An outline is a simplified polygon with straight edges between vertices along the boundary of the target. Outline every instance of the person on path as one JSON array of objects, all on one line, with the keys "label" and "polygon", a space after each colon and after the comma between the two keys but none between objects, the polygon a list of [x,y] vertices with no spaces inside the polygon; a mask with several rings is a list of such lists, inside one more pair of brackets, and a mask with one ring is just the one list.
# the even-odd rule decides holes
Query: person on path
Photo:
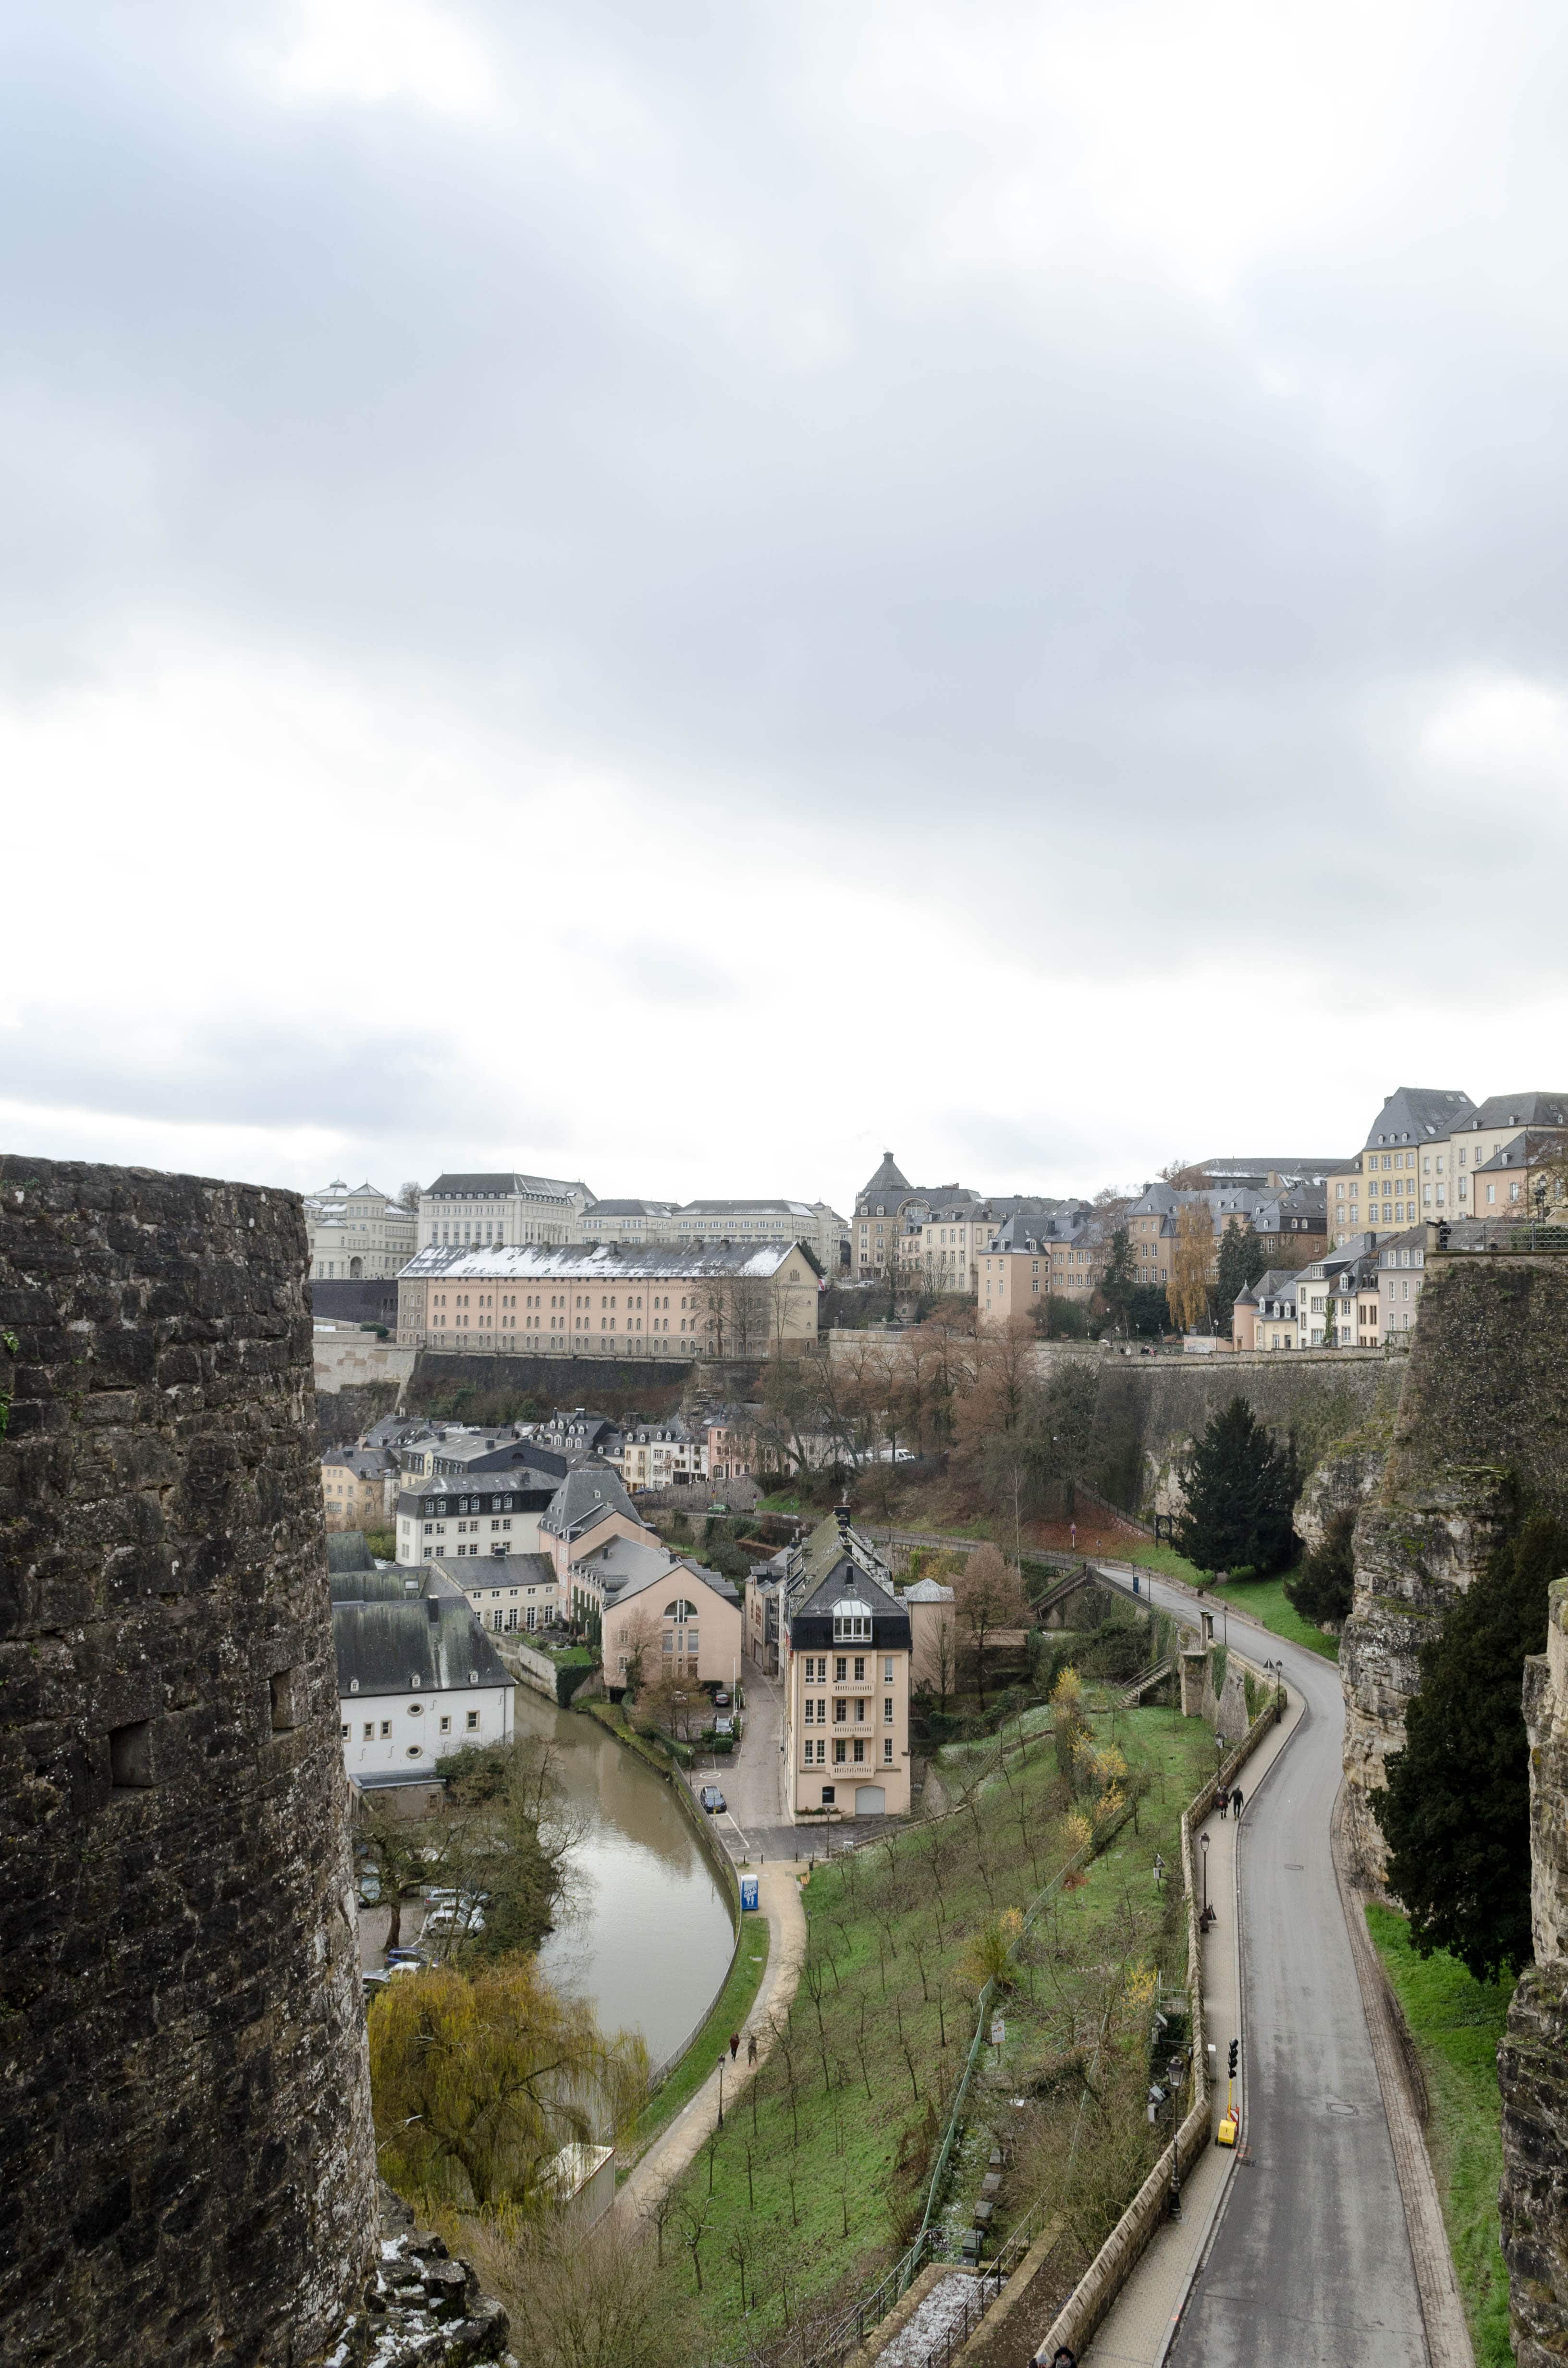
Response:
[{"label": "person on path", "polygon": [[1232,1790],[1231,1800],[1238,1822],[1243,1807],[1243,1793],[1241,1788],[1237,1787]]},{"label": "person on path", "polygon": [[1226,1821],[1230,1796],[1227,1788],[1221,1787],[1217,1793],[1217,1805],[1221,1821]]},{"label": "person on path", "polygon": [[737,2058],[740,2044],[740,2034],[736,2032],[733,2032],[728,2044],[732,2063]]},{"label": "person on path", "polygon": [[755,2066],[758,2056],[757,2034],[754,2032],[748,2035],[747,2053],[748,2066]]}]

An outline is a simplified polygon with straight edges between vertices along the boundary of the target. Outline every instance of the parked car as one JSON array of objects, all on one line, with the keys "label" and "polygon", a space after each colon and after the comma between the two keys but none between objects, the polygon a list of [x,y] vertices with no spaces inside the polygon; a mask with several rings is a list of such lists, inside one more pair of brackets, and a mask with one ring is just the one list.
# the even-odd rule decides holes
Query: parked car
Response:
[{"label": "parked car", "polygon": [[714,1736],[721,1737],[731,1737],[733,1734],[733,1722],[732,1716],[722,1713],[714,1719],[713,1729]]},{"label": "parked car", "polygon": [[727,1689],[721,1687],[715,1691],[711,1698],[716,1708],[726,1711],[731,1705],[731,1695]]},{"label": "parked car", "polygon": [[358,1894],[361,1903],[369,1906],[379,1904],[382,1895],[381,1880],[379,1873],[373,1869],[367,1869],[360,1873],[358,1884]]},{"label": "parked car", "polygon": [[717,1785],[706,1784],[701,1787],[699,1793],[699,1803],[704,1811],[710,1815],[723,1813],[727,1808],[726,1798]]},{"label": "parked car", "polygon": [[475,1933],[484,1930],[484,1918],[482,1910],[476,1906],[462,1907],[449,1905],[434,1908],[425,1920],[424,1930],[427,1933],[440,1935],[454,1931]]},{"label": "parked car", "polygon": [[424,1951],[412,1947],[398,1946],[386,1952],[386,1963],[389,1970],[400,1964],[411,1966],[416,1970],[429,1965],[430,1960]]}]

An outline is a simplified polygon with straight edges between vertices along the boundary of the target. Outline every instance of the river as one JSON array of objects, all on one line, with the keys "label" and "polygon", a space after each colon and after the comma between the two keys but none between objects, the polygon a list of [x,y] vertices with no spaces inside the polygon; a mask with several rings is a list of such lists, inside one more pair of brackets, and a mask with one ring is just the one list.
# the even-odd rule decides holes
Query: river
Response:
[{"label": "river", "polygon": [[654,2066],[683,2041],[706,2010],[724,1979],[733,1945],[733,1927],[720,1885],[666,1782],[584,1714],[561,1710],[519,1682],[515,1694],[516,1731],[542,1736],[553,1744],[571,1809],[587,1827],[572,1861],[576,1907],[540,1948],[540,1967],[556,1984],[590,2001],[602,2029],[641,2030]]}]

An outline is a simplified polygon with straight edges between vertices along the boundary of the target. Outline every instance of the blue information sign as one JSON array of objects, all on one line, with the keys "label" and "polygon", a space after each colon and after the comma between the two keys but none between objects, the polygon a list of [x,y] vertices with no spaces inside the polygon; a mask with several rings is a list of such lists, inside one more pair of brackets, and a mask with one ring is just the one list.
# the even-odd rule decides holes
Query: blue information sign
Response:
[{"label": "blue information sign", "polygon": [[756,1876],[744,1876],[740,1880],[741,1902],[743,1911],[756,1911],[758,1907],[758,1882]]}]

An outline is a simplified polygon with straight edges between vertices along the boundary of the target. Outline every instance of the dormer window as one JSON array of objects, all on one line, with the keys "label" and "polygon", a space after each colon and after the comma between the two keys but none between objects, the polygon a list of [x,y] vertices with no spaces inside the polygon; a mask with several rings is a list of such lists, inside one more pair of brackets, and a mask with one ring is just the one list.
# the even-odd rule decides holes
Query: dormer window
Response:
[{"label": "dormer window", "polygon": [[834,1609],[834,1640],[835,1644],[843,1642],[869,1642],[871,1637],[871,1614],[869,1607],[855,1598],[846,1596]]}]

